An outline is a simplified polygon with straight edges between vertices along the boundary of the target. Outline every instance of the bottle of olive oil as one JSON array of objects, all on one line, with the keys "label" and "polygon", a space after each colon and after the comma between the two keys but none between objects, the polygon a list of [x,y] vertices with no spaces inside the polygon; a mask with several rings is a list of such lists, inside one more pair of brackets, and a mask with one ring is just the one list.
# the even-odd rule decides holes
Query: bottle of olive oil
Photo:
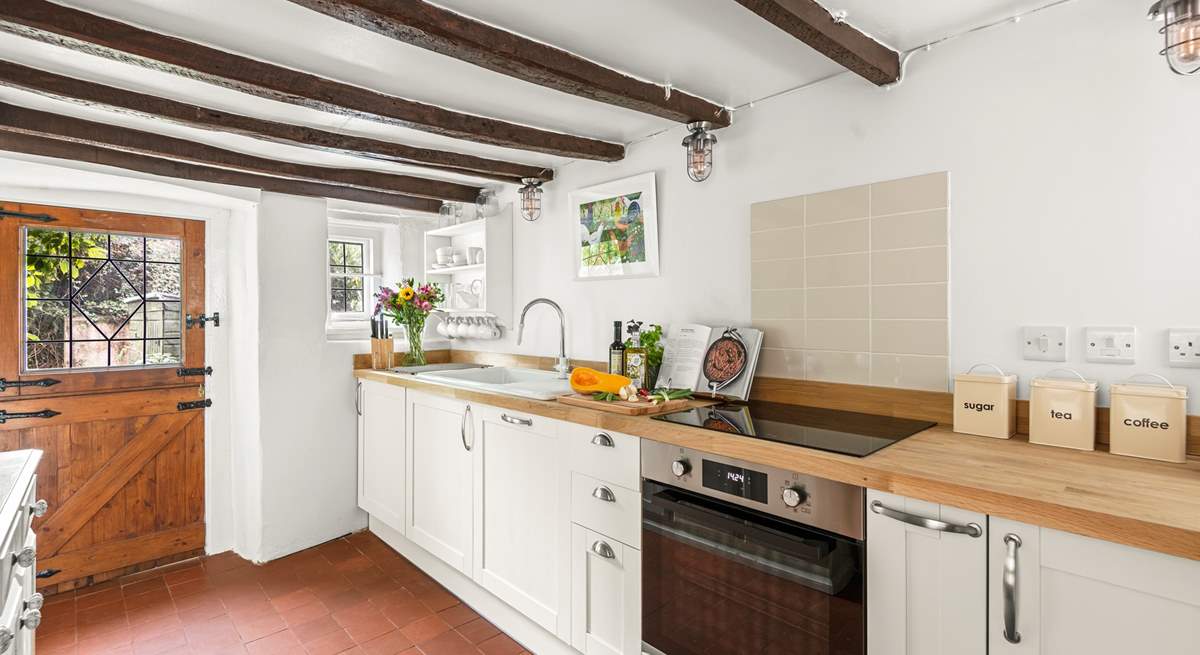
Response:
[{"label": "bottle of olive oil", "polygon": [[624,375],[625,365],[625,346],[622,339],[622,326],[621,321],[613,321],[614,340],[610,346],[609,355],[608,372],[617,375]]},{"label": "bottle of olive oil", "polygon": [[625,349],[624,359],[625,367],[624,375],[630,378],[635,386],[640,389],[646,387],[647,362],[645,349],[640,344],[640,329],[643,322],[630,320],[627,325],[628,340]]}]

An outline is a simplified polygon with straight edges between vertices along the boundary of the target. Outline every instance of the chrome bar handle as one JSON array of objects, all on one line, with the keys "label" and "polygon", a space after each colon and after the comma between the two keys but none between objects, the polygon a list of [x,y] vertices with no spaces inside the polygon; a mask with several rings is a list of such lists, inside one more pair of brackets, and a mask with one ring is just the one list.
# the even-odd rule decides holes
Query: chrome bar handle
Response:
[{"label": "chrome bar handle", "polygon": [[362,416],[361,399],[363,386],[361,380],[356,381],[356,389],[355,404],[356,412],[357,416]]},{"label": "chrome bar handle", "polygon": [[468,452],[472,450],[472,446],[468,444],[466,434],[468,418],[471,414],[471,407],[468,403],[464,409],[460,426],[460,435],[463,446]]},{"label": "chrome bar handle", "polygon": [[958,534],[964,534],[974,538],[982,536],[984,530],[977,524],[972,522],[965,525],[953,524],[912,514],[887,507],[879,501],[873,501],[870,506],[872,511],[877,514],[912,525],[936,531]]},{"label": "chrome bar handle", "polygon": [[615,494],[607,487],[603,485],[596,487],[592,493],[592,496],[602,501],[611,503],[616,502]]},{"label": "chrome bar handle", "polygon": [[615,559],[615,553],[611,546],[602,540],[597,540],[592,544],[591,549],[596,555],[606,559]]},{"label": "chrome bar handle", "polygon": [[614,441],[610,435],[601,431],[595,435],[591,440],[592,444],[602,447],[612,448],[615,447]]},{"label": "chrome bar handle", "polygon": [[525,426],[532,426],[533,422],[532,419],[526,418],[522,418],[511,416],[505,413],[501,414],[501,419],[505,422],[511,424]]},{"label": "chrome bar handle", "polygon": [[1017,534],[1006,534],[1003,540],[1006,546],[1006,555],[1004,561],[1004,569],[1002,579],[1003,611],[1004,626],[1003,635],[1006,641],[1013,644],[1018,644],[1021,640],[1021,636],[1017,629],[1018,612],[1017,603],[1017,574],[1018,550],[1023,542]]}]

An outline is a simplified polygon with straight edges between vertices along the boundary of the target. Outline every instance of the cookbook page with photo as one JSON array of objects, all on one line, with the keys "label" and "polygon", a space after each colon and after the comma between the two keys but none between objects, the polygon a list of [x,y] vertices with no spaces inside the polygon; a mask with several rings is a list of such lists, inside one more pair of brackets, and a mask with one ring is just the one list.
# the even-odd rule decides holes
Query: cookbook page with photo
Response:
[{"label": "cookbook page with photo", "polygon": [[748,397],[762,342],[762,331],[752,328],[716,328],[695,324],[671,327],[665,344],[663,360],[656,383],[656,387],[690,388],[699,393],[707,393],[744,401]]}]

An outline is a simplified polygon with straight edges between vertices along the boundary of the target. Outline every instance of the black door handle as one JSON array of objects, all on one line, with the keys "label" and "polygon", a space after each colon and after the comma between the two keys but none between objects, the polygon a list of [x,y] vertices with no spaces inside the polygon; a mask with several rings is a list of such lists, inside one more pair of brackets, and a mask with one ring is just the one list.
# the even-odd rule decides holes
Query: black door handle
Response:
[{"label": "black door handle", "polygon": [[60,412],[47,409],[42,410],[33,412],[9,412],[5,410],[0,410],[0,424],[3,424],[10,420],[30,418],[41,418],[45,419],[60,415]]},{"label": "black door handle", "polygon": [[4,378],[0,378],[0,392],[6,391],[9,388],[32,387],[49,387],[60,383],[60,380],[51,378],[42,378],[34,380],[19,380],[9,381]]}]

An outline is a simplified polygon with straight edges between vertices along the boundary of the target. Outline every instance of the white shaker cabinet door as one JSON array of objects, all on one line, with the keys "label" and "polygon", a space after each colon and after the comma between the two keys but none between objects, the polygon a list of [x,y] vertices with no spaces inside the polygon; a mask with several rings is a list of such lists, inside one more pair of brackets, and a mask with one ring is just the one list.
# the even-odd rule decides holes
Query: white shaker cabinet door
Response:
[{"label": "white shaker cabinet door", "polygon": [[569,486],[564,445],[557,420],[489,406],[475,406],[479,437],[475,443],[474,577],[477,583],[549,631],[566,640],[570,637],[569,525]]},{"label": "white shaker cabinet door", "polygon": [[406,491],[406,399],[405,388],[380,382],[362,381],[359,388],[358,495],[358,506],[391,528],[403,533],[405,529]]},{"label": "white shaker cabinet door", "polygon": [[867,496],[867,595],[868,655],[984,655],[987,651],[987,560],[986,515],[870,490]]},{"label": "white shaker cabinet door", "polygon": [[471,408],[467,403],[450,398],[410,391],[408,395],[407,468],[408,475],[407,496],[406,537],[463,573],[471,576],[473,479],[473,444],[476,434]]},{"label": "white shaker cabinet door", "polygon": [[989,575],[989,639],[992,655],[1127,655],[1131,653],[1153,653],[1157,655],[1194,655],[1200,652],[1200,562],[1002,519],[992,518]]},{"label": "white shaker cabinet door", "polygon": [[571,645],[586,655],[637,655],[641,654],[641,552],[634,548],[576,524],[572,528],[572,628]]}]

